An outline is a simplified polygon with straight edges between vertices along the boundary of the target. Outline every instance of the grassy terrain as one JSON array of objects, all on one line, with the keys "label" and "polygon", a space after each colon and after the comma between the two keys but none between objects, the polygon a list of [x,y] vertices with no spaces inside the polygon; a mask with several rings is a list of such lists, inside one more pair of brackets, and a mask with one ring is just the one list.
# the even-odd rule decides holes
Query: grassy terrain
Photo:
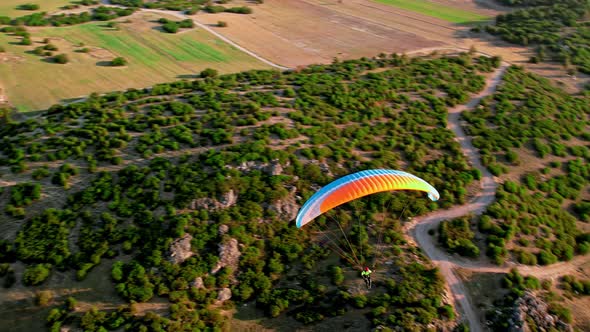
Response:
[{"label": "grassy terrain", "polygon": [[[30,14],[35,12],[39,12],[43,11],[48,12],[52,12],[58,10],[60,7],[73,3],[69,0],[45,0],[41,1],[13,0],[2,0],[0,3],[0,16],[18,17]],[[41,8],[37,11],[33,11],[21,10],[15,9],[20,5],[28,3],[38,4]]]},{"label": "grassy terrain", "polygon": [[429,16],[437,18],[454,23],[466,23],[478,21],[483,21],[489,19],[488,17],[472,12],[451,7],[447,7],[424,0],[374,0],[376,1],[385,4],[403,9],[412,11]]},{"label": "grassy terrain", "polygon": [[[132,17],[130,23],[119,23],[119,30],[104,27],[104,23],[91,23],[68,27],[38,29],[32,32],[33,45],[27,46],[17,45],[19,38],[14,36],[0,35],[0,45],[4,45],[10,55],[18,56],[18,59],[0,62],[0,76],[10,102],[22,111],[44,108],[61,100],[83,96],[93,92],[101,92],[149,86],[157,83],[184,77],[191,77],[208,67],[214,68],[223,73],[259,68],[267,68],[265,65],[226,44],[202,30],[192,30],[176,34],[168,34],[157,30],[158,24],[147,22],[156,20],[157,16],[143,13]],[[66,53],[71,61],[65,65],[50,63],[44,58],[30,53],[36,46],[42,46],[41,42],[45,37],[54,38],[50,41],[60,49],[54,54]],[[125,67],[108,67],[109,61],[118,56],[124,57],[130,64]],[[90,53],[76,52],[83,48],[90,48]]]}]

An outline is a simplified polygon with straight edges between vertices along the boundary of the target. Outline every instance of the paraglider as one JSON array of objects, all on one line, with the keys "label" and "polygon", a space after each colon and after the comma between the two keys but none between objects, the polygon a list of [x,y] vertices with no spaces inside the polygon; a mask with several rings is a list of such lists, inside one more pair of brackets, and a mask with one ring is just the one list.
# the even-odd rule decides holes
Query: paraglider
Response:
[{"label": "paraglider", "polygon": [[363,271],[361,272],[361,276],[362,276],[365,282],[367,289],[371,289],[371,277],[372,271],[368,268],[370,267],[365,267]]},{"label": "paraglider", "polygon": [[315,193],[301,208],[296,218],[296,224],[299,229],[308,223],[318,216],[340,205],[367,195],[385,191],[402,190],[414,190],[427,192],[429,198],[433,201],[437,201],[440,197],[439,193],[434,187],[424,180],[412,174],[397,170],[375,169],[362,171],[345,176],[332,182]]},{"label": "paraglider", "polygon": [[[296,218],[296,226],[300,228],[308,224],[317,217],[330,210],[338,206],[355,200],[362,197],[380,192],[404,190],[409,190],[426,192],[429,198],[433,201],[437,201],[440,197],[438,191],[430,184],[424,180],[412,174],[398,170],[378,169],[362,171],[347,175],[330,183],[319,190],[308,199],[301,208]],[[371,277],[372,271],[362,262],[362,258],[358,260],[350,242],[340,224],[337,222],[342,234],[352,251],[355,260],[353,263],[348,255],[342,255],[342,250],[336,247],[340,252],[342,257],[359,267],[364,266],[364,268],[360,271],[368,290],[371,288]]]}]

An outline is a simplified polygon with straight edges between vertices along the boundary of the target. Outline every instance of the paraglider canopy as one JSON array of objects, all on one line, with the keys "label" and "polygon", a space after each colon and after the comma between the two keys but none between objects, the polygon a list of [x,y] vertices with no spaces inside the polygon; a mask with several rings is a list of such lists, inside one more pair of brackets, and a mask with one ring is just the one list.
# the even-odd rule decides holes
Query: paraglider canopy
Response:
[{"label": "paraglider canopy", "polygon": [[438,192],[434,187],[424,180],[412,174],[398,170],[378,169],[362,171],[345,176],[330,183],[315,193],[301,208],[296,218],[296,224],[298,228],[302,227],[318,216],[340,205],[364,196],[380,192],[396,190],[414,190],[427,192],[429,198],[433,201],[437,201],[440,196]]}]

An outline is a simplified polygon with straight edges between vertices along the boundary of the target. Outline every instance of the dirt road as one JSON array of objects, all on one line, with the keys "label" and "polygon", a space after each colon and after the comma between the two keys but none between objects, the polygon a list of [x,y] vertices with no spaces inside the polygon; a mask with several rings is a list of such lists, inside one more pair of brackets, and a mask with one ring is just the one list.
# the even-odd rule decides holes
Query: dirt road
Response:
[{"label": "dirt road", "polygon": [[467,204],[446,210],[436,212],[417,218],[405,226],[406,231],[410,233],[418,245],[423,249],[426,254],[439,268],[446,281],[454,299],[456,305],[464,316],[464,318],[469,324],[471,331],[477,332],[483,330],[481,323],[471,304],[465,287],[453,270],[456,265],[447,254],[436,247],[432,237],[427,233],[430,228],[437,228],[439,223],[443,220],[451,219],[470,214],[481,214],[494,200],[497,185],[492,174],[481,164],[479,154],[476,148],[472,145],[470,137],[466,135],[460,124],[460,117],[461,113],[477,106],[482,98],[494,93],[508,66],[507,62],[503,64],[487,80],[485,89],[473,98],[466,104],[455,107],[449,110],[447,128],[453,131],[462,149],[472,166],[480,170],[482,174],[481,185],[481,190],[472,201]]},{"label": "dirt road", "polygon": [[436,246],[435,238],[427,233],[431,229],[437,229],[440,221],[452,219],[471,214],[476,215],[482,214],[489,205],[494,202],[497,185],[494,176],[481,164],[479,152],[471,143],[471,138],[465,133],[460,124],[460,116],[462,112],[476,107],[482,98],[494,93],[508,67],[508,63],[503,63],[486,82],[486,88],[467,103],[450,109],[447,124],[447,128],[453,131],[462,149],[472,166],[480,170],[482,174],[481,185],[481,190],[469,203],[446,210],[438,211],[417,218],[405,225],[404,229],[423,250],[426,254],[439,268],[446,280],[456,305],[469,325],[471,331],[483,331],[484,327],[476,314],[465,287],[461,280],[454,272],[454,268],[461,268],[481,273],[506,273],[512,268],[517,267],[521,273],[539,278],[554,278],[573,272],[590,259],[589,255],[576,257],[572,261],[557,263],[550,266],[528,266],[512,263],[508,263],[501,267],[482,260],[474,261],[450,255]]}]

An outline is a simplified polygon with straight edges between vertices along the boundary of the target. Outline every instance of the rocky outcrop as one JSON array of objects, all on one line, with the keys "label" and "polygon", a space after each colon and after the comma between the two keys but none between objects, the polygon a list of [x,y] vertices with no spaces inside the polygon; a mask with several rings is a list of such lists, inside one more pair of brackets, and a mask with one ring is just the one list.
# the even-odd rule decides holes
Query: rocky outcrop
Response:
[{"label": "rocky outcrop", "polygon": [[169,256],[168,258],[171,263],[179,264],[183,262],[195,254],[191,250],[191,244],[192,236],[188,233],[173,241],[169,249]]},{"label": "rocky outcrop", "polygon": [[201,277],[196,277],[191,286],[198,289],[202,289],[205,288],[204,285],[203,278]]},{"label": "rocky outcrop", "polygon": [[211,271],[212,275],[216,273],[221,269],[226,266],[231,267],[233,271],[236,271],[239,259],[241,253],[239,250],[239,245],[237,240],[233,238],[226,242],[219,245],[219,260],[216,265]]},{"label": "rocky outcrop", "polygon": [[322,173],[323,173],[330,177],[333,177],[334,175],[330,169],[330,165],[329,165],[325,162],[320,162],[319,164],[322,171]]},{"label": "rocky outcrop", "polygon": [[[283,166],[278,160],[274,160],[269,163],[262,163],[253,161],[243,162],[238,166],[234,168],[236,169],[245,172],[253,170],[258,170],[263,172],[269,175],[281,175],[283,171]],[[230,167],[232,166],[227,166]]]},{"label": "rocky outcrop", "polygon": [[269,205],[267,208],[272,211],[276,213],[278,217],[282,220],[289,221],[295,220],[300,207],[296,200],[296,189],[294,186],[290,191],[289,195],[285,198],[277,201]]},{"label": "rocky outcrop", "polygon": [[227,225],[223,224],[221,225],[220,225],[218,229],[218,233],[220,236],[225,234],[229,231],[229,227]]},{"label": "rocky outcrop", "polygon": [[221,203],[221,208],[227,208],[232,206],[236,204],[238,199],[238,195],[232,190],[231,190],[226,193],[222,195],[219,201],[220,205]]},{"label": "rocky outcrop", "polygon": [[272,176],[281,175],[283,171],[283,167],[282,166],[278,161],[279,160],[273,160],[265,169],[266,173]]},{"label": "rocky outcrop", "polygon": [[218,295],[217,300],[221,302],[227,301],[227,300],[231,299],[232,295],[232,293],[230,289],[228,288],[222,288],[218,293]]},{"label": "rocky outcrop", "polygon": [[228,208],[236,204],[238,199],[238,194],[231,190],[222,195],[219,199],[208,198],[208,197],[204,198],[196,199],[191,202],[190,208],[194,210],[201,209],[212,210],[216,210]]},{"label": "rocky outcrop", "polygon": [[542,331],[558,330],[559,331],[573,331],[572,327],[568,324],[562,321],[557,317],[549,313],[549,306],[541,299],[536,296],[531,292],[528,291],[523,294],[523,296],[516,300],[512,316],[509,320],[510,327],[509,332],[527,332],[531,330],[527,325],[527,321],[532,321],[537,329],[537,330]]},{"label": "rocky outcrop", "polygon": [[287,221],[291,221],[295,219],[300,207],[297,203],[297,199],[302,197],[296,195],[298,189],[294,186],[288,186],[285,188],[289,190],[289,194],[285,198],[281,199],[269,204],[263,204],[263,207],[269,210],[274,212],[280,219]]}]

